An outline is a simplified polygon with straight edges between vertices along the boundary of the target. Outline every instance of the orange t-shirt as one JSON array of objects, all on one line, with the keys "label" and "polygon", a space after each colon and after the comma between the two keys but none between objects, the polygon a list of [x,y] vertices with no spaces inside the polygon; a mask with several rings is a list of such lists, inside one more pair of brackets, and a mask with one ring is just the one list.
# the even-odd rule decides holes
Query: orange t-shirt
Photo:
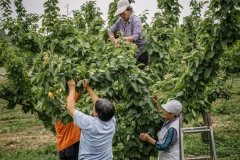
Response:
[{"label": "orange t-shirt", "polygon": [[75,125],[74,122],[70,122],[65,125],[61,122],[57,122],[56,124],[55,122],[55,127],[57,135],[56,139],[57,147],[58,151],[60,151],[72,145],[80,140],[81,131],[80,128]]},{"label": "orange t-shirt", "polygon": [[[75,122],[70,122],[65,125],[61,122],[56,122],[55,124],[56,134],[57,132],[56,142],[58,151],[60,151],[72,145],[80,140],[81,131],[82,130],[73,123]],[[78,100],[79,94],[76,91],[74,98],[76,102]]]}]

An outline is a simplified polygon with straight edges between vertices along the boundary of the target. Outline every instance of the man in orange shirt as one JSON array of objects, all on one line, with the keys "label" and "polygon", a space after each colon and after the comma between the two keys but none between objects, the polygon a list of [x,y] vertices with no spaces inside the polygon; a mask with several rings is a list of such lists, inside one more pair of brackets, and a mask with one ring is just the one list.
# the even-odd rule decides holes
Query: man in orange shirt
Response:
[{"label": "man in orange shirt", "polygon": [[[80,128],[75,125],[74,122],[70,122],[65,125],[64,126],[63,122],[57,122],[55,123],[56,135],[57,133],[56,141],[57,147],[59,154],[59,159],[62,160],[78,160],[79,146],[79,144],[81,132]],[[75,96],[76,103],[79,97],[79,95],[76,91]]]}]

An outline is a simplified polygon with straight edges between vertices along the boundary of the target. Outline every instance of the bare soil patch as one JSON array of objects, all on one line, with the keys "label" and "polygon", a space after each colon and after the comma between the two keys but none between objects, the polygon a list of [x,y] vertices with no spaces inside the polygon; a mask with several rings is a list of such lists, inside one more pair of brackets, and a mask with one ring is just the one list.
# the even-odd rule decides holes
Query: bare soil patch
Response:
[{"label": "bare soil patch", "polygon": [[[10,111],[5,112],[4,110],[0,110],[0,122],[0,150],[3,151],[20,150],[33,149],[46,147],[47,144],[52,143],[50,142],[55,143],[55,136],[52,132],[47,129],[37,120],[35,118],[32,114],[28,114],[22,113],[21,108],[22,107],[18,106],[10,112]],[[31,123],[31,126],[26,126],[27,123]],[[23,123],[21,126],[21,121],[23,121]],[[18,116],[13,116],[13,114],[17,115]]]}]

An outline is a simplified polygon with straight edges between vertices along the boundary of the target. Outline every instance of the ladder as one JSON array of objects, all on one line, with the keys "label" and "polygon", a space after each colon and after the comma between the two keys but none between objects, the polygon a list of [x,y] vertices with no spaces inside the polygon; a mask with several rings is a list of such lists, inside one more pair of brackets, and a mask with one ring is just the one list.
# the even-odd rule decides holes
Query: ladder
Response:
[{"label": "ladder", "polygon": [[[209,112],[205,112],[204,114],[203,112],[203,119],[206,126],[196,127],[187,128],[183,128],[183,124],[184,116],[183,114],[180,114],[179,119],[180,120],[179,123],[180,123],[179,126],[180,127],[179,134],[180,152],[180,160],[217,160],[217,158],[215,146],[213,130],[212,125],[211,117]],[[202,157],[188,158],[184,158],[184,151],[183,138],[183,134],[186,133],[205,133],[209,138],[210,152],[210,156]]]}]

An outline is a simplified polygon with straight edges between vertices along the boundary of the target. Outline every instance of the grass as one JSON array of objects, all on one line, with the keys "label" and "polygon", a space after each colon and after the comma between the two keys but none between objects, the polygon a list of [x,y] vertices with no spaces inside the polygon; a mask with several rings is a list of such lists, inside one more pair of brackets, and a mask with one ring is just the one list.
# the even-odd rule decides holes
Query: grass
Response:
[{"label": "grass", "polygon": [[0,99],[0,155],[0,159],[3,160],[15,159],[22,160],[58,160],[58,153],[56,148],[55,137],[49,130],[45,129],[42,123],[36,118],[34,114],[29,114],[31,113],[26,114],[22,112],[21,107],[22,106],[18,106],[12,110],[8,110],[4,109],[4,104],[6,104],[5,100]]},{"label": "grass", "polygon": [[[214,137],[215,141],[215,145],[218,159],[223,160],[240,160],[240,131],[239,125],[240,115],[240,78],[235,78],[232,86],[228,91],[231,96],[229,100],[221,99],[217,100],[212,106],[211,116],[213,125]],[[209,141],[203,142],[201,133],[197,134],[188,134],[184,135],[184,151],[187,157],[192,157],[205,155],[209,155]],[[197,126],[201,121],[201,117],[200,116],[197,125],[195,121],[190,124]]]},{"label": "grass", "polygon": [[55,143],[51,143],[53,142],[49,143],[48,143],[46,147],[38,149],[28,149],[17,151],[13,150],[8,152],[0,152],[0,159],[3,160],[17,159],[20,160],[58,160],[58,157],[56,151]]},{"label": "grass", "polygon": [[[22,160],[58,160],[58,154],[55,142],[55,137],[49,130],[45,129],[42,123],[37,119],[36,119],[34,114],[24,114],[21,109],[21,106],[18,106],[12,110],[5,110],[6,102],[0,98],[0,159],[3,160],[15,159]],[[229,100],[219,99],[213,104],[211,113],[212,117],[216,151],[219,160],[238,160],[240,156],[240,129],[239,125],[240,115],[240,79],[235,77],[231,89],[228,90],[231,96]],[[194,157],[198,156],[209,155],[209,148],[208,141],[202,141],[202,134],[184,134],[184,149],[185,157]],[[203,120],[199,116],[198,121],[193,121],[188,125],[199,126]]]}]

